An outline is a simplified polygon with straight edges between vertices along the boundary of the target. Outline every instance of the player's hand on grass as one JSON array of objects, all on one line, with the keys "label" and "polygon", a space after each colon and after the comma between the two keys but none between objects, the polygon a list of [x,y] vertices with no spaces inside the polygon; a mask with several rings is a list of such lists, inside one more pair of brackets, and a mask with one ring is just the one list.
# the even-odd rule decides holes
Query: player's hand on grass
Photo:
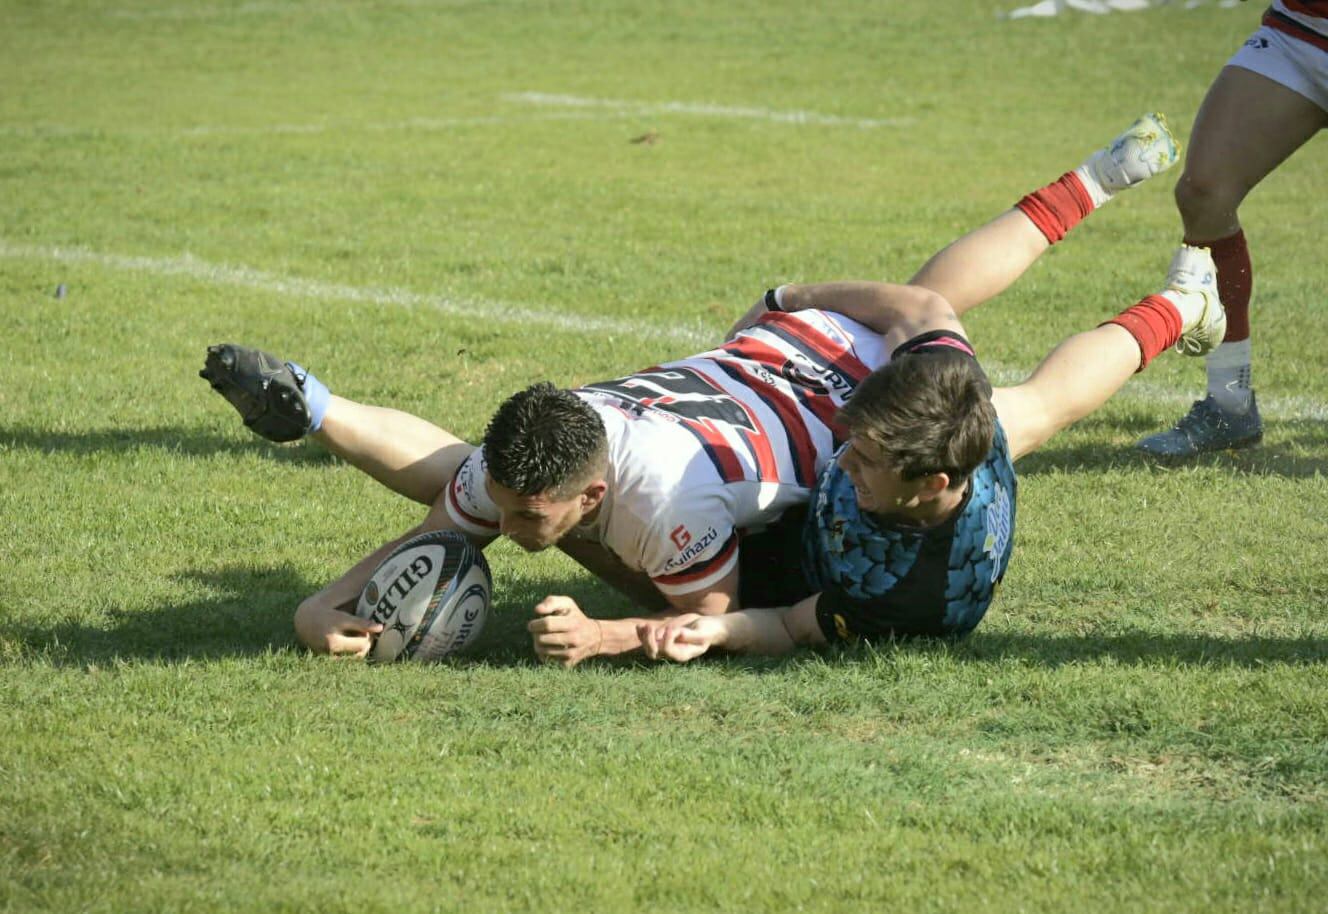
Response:
[{"label": "player's hand on grass", "polygon": [[638,630],[645,652],[651,659],[660,660],[665,659],[677,662],[687,662],[704,654],[722,638],[724,631],[723,617],[688,614],[669,620],[664,625],[640,625]]},{"label": "player's hand on grass", "polygon": [[572,598],[564,596],[549,596],[535,607],[536,618],[528,624],[535,652],[543,661],[571,667],[598,653],[602,643],[602,632],[598,621],[588,618]]},{"label": "player's hand on grass", "polygon": [[296,632],[300,641],[313,652],[339,655],[366,656],[373,644],[373,636],[381,632],[384,626],[332,607],[327,607],[305,602],[297,611],[295,619]]}]

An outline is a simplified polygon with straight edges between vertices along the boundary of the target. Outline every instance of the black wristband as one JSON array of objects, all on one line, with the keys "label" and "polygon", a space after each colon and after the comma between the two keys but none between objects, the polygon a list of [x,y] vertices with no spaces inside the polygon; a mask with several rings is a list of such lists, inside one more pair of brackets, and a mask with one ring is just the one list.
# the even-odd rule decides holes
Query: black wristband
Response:
[{"label": "black wristband", "polygon": [[777,300],[775,287],[766,291],[764,297],[764,303],[768,311],[775,312],[779,312],[783,311]]}]

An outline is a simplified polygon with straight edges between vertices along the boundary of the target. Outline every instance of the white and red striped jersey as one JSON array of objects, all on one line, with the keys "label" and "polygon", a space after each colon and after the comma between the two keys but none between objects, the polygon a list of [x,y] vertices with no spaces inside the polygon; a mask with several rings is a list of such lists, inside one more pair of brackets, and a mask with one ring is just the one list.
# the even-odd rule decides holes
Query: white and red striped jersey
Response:
[{"label": "white and red striped jersey", "polygon": [[1313,45],[1328,52],[1328,0],[1274,0],[1263,18],[1262,24]]},{"label": "white and red striped jersey", "polygon": [[[575,390],[603,419],[609,443],[608,493],[592,521],[568,534],[598,541],[633,570],[645,571],[664,594],[674,596],[709,589],[736,567],[740,534],[772,523],[789,507],[806,501],[822,467],[843,440],[833,418],[855,387],[889,358],[882,336],[843,316],[817,311],[774,312],[718,349]],[[477,537],[497,536],[499,512],[487,494],[484,454],[478,447],[458,470],[447,493],[446,508],[458,527]]]}]

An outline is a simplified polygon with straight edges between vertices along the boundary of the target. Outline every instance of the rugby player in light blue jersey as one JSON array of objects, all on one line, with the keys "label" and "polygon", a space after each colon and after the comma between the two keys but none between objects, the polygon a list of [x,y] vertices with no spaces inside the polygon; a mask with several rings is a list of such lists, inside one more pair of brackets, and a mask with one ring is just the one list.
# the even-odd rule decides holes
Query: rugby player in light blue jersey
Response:
[{"label": "rugby player in light blue jersey", "polygon": [[[1173,258],[1162,292],[1146,297],[1105,324],[1066,340],[1020,385],[992,390],[965,336],[958,316],[1004,289],[1100,201],[1092,184],[1111,184],[1112,176],[1071,173],[1024,199],[1012,210],[944,249],[906,287],[864,282],[782,286],[751,309],[735,330],[766,319],[762,311],[813,308],[841,313],[882,333],[893,352],[888,362],[861,382],[838,415],[848,439],[821,472],[802,523],[744,542],[748,562],[765,564],[768,608],[750,597],[744,610],[719,616],[687,615],[638,631],[649,657],[687,661],[714,649],[777,655],[798,647],[842,640],[965,635],[981,621],[1007,568],[1014,541],[1017,490],[1013,462],[1103,403],[1152,358],[1171,346],[1188,355],[1203,355],[1217,346],[1226,330],[1212,259],[1207,249],[1183,246]],[[1172,143],[1163,122],[1150,115],[1134,125],[1134,163],[1140,173],[1156,169],[1159,144]],[[909,286],[934,291],[929,314],[910,313],[900,305]],[[1113,190],[1133,183],[1123,174]],[[1174,146],[1161,157],[1175,161]]]}]

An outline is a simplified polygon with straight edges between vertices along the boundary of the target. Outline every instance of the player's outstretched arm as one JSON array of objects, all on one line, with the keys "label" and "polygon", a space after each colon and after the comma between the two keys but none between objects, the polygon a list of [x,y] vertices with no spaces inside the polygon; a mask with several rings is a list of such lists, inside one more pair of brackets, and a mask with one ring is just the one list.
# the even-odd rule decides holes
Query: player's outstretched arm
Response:
[{"label": "player's outstretched arm", "polygon": [[687,662],[715,648],[736,652],[761,655],[782,655],[802,646],[824,644],[826,640],[816,620],[817,594],[803,600],[791,607],[775,609],[749,609],[718,616],[689,615],[680,617],[663,626],[642,626],[638,635],[649,658]]},{"label": "player's outstretched arm", "polygon": [[315,653],[348,654],[364,657],[370,648],[375,629],[352,613],[355,603],[373,571],[396,547],[421,530],[417,527],[380,547],[359,561],[343,575],[300,603],[295,613],[294,624],[297,637],[303,645]]},{"label": "player's outstretched arm", "polygon": [[[789,284],[778,287],[775,310],[791,312],[815,309],[844,315],[883,335],[892,348],[917,335],[934,330],[947,330],[964,334],[955,310],[943,296],[931,290],[917,286],[865,281],[837,281],[812,284]],[[763,298],[733,327],[730,336],[754,324],[773,304]]]},{"label": "player's outstretched arm", "polygon": [[932,290],[920,286],[875,282],[842,281],[790,286],[781,298],[788,303],[784,309],[794,311],[814,308],[844,315],[900,343],[920,334],[935,330],[947,330],[964,333],[956,311],[945,297]]},{"label": "player's outstretched arm", "polygon": [[370,636],[382,629],[353,614],[353,607],[373,572],[392,551],[406,541],[422,533],[440,530],[454,530],[468,536],[482,549],[491,539],[478,540],[472,533],[458,529],[445,508],[444,497],[440,496],[423,521],[400,536],[387,542],[357,562],[343,575],[300,603],[295,613],[294,624],[298,640],[315,653],[346,654],[364,657],[373,643]]}]

